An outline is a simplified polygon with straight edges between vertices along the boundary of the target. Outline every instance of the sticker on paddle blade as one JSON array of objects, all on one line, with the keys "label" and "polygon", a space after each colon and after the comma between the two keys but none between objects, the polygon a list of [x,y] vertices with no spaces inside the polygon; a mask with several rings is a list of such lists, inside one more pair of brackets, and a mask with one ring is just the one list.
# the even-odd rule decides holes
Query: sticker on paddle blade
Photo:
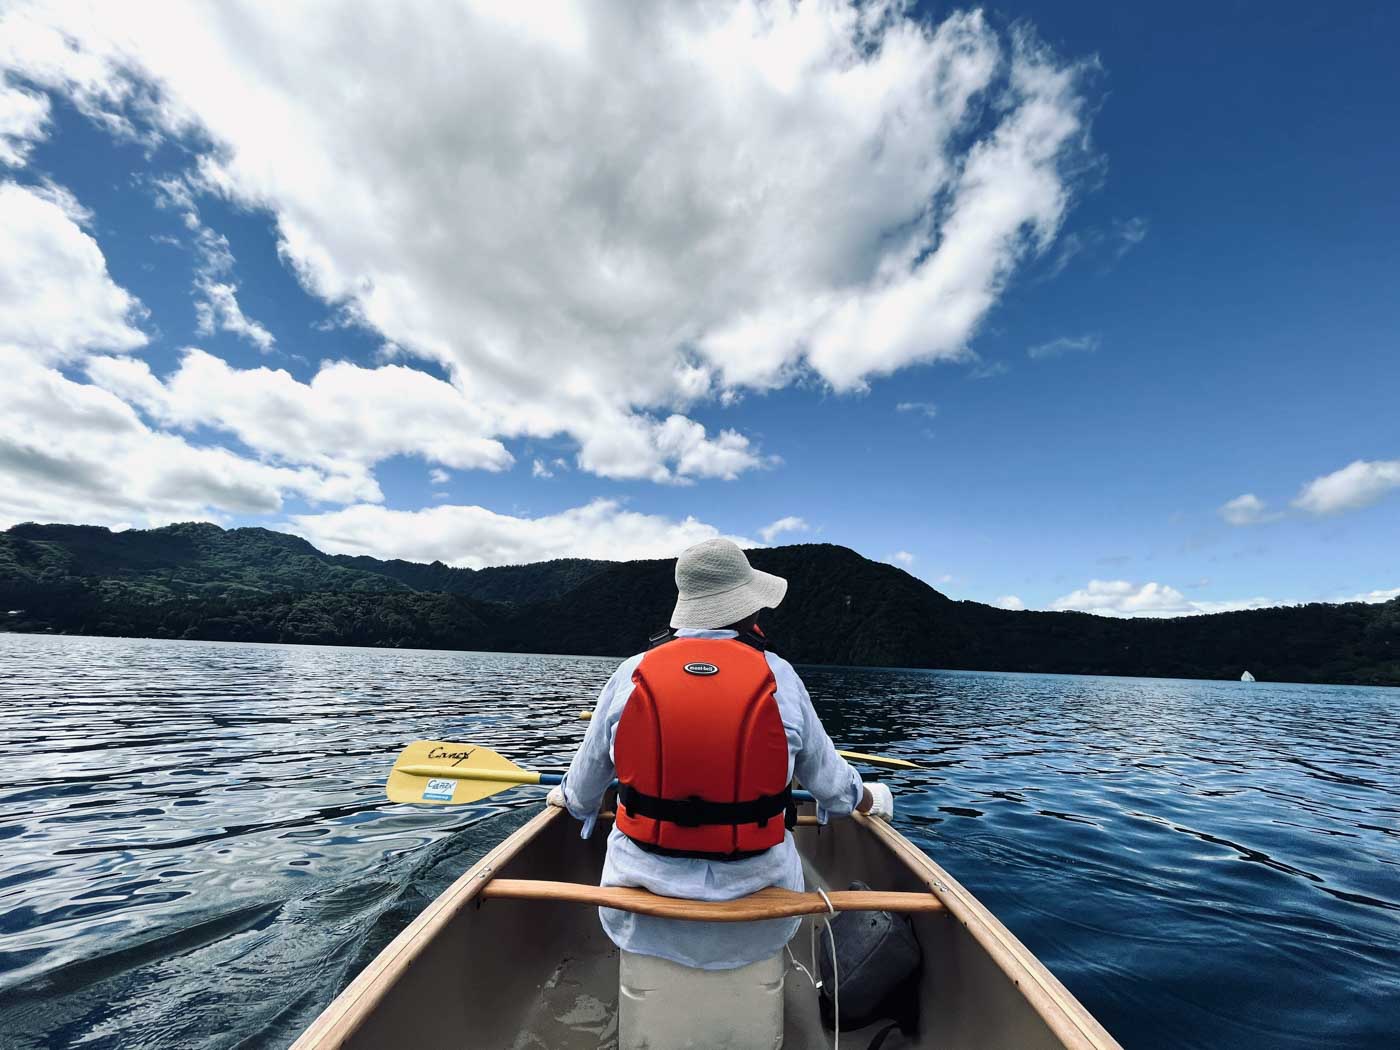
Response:
[{"label": "sticker on paddle blade", "polygon": [[446,778],[435,778],[428,781],[422,795],[423,801],[433,801],[450,802],[453,798],[457,784],[456,779]]}]

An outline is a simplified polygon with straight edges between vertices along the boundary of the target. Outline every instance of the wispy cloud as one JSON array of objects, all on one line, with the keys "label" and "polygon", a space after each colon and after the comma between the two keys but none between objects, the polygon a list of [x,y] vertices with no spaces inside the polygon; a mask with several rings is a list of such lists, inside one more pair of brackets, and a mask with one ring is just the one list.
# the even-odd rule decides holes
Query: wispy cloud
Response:
[{"label": "wispy cloud", "polygon": [[1017,595],[1011,594],[998,597],[995,601],[995,606],[1002,609],[1016,611],[1025,610],[1026,606],[1023,600]]},{"label": "wispy cloud", "polygon": [[1145,219],[1137,217],[1114,222],[1115,259],[1121,259],[1126,253],[1146,239],[1148,231],[1148,225]]},{"label": "wispy cloud", "polygon": [[1059,275],[1075,257],[1085,250],[1086,244],[1086,238],[1078,232],[1069,232],[1062,238],[1058,250],[1050,267],[1041,279],[1049,280]]},{"label": "wispy cloud", "polygon": [[429,476],[432,483],[436,485],[445,485],[450,481],[451,477],[447,471],[440,468],[432,468],[429,472]]},{"label": "wispy cloud", "polygon": [[1064,236],[1049,268],[1040,279],[1049,280],[1057,276],[1076,258],[1082,256],[1086,259],[1105,261],[1105,269],[1110,268],[1148,236],[1148,221],[1140,217],[1131,217],[1125,220],[1114,220],[1109,228],[1092,228],[1068,233]]},{"label": "wispy cloud", "polygon": [[915,412],[921,414],[927,418],[933,418],[937,415],[938,409],[936,404],[929,402],[901,402],[896,405],[896,410],[901,413]]},{"label": "wispy cloud", "polygon": [[275,338],[262,324],[247,317],[243,312],[237,298],[235,284],[202,279],[197,284],[204,298],[195,304],[198,333],[207,336],[212,335],[217,328],[246,339],[264,353],[270,352],[275,344]]},{"label": "wispy cloud", "polygon": [[968,379],[983,380],[995,378],[1007,374],[1010,370],[1010,366],[1000,360],[992,362],[980,362],[974,365],[968,372]]},{"label": "wispy cloud", "polygon": [[1077,337],[1063,337],[1028,348],[1027,354],[1031,359],[1038,360],[1053,358],[1075,353],[1095,353],[1100,347],[1100,337],[1092,333]]},{"label": "wispy cloud", "polygon": [[195,201],[195,187],[183,176],[153,180],[157,206],[177,210],[186,228],[190,231],[198,261],[194,286],[197,293],[195,305],[197,331],[204,336],[212,336],[217,329],[248,340],[265,354],[275,347],[275,338],[265,326],[245,314],[237,297],[238,287],[232,278],[235,261],[227,238],[204,225]]},{"label": "wispy cloud", "polygon": [[904,550],[899,550],[887,556],[886,561],[892,564],[899,564],[907,569],[913,566],[916,559],[916,555]]}]

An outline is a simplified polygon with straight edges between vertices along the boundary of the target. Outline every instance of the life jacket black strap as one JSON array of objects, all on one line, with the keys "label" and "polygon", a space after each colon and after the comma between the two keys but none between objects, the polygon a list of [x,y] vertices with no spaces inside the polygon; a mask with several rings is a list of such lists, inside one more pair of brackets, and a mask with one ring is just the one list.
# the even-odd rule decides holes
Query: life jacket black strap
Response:
[{"label": "life jacket black strap", "polygon": [[710,861],[729,862],[750,859],[767,853],[768,849],[748,851],[735,851],[727,853],[718,853],[702,851],[672,849],[655,845],[635,839],[628,839],[642,851],[651,854],[670,858],[701,859]]},{"label": "life jacket black strap", "polygon": [[742,631],[737,633],[735,640],[739,641],[761,652],[766,652],[767,646],[767,641],[761,634],[751,631]]},{"label": "life jacket black strap", "polygon": [[694,796],[687,799],[670,799],[649,795],[628,784],[620,784],[618,792],[618,800],[631,816],[644,817],[673,823],[682,827],[752,824],[764,827],[770,819],[786,812],[791,802],[791,785],[785,786],[782,792],[742,802],[713,802]]},{"label": "life jacket black strap", "polygon": [[[766,651],[767,645],[766,639],[759,633],[752,631],[738,631],[735,639],[761,652]],[[678,638],[670,627],[649,635],[648,641],[648,650],[656,648]]]}]

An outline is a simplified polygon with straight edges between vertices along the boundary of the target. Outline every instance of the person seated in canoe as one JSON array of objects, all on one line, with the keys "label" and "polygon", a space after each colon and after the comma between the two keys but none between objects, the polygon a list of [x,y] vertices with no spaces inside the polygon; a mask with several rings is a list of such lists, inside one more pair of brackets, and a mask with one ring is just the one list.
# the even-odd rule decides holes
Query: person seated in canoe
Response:
[{"label": "person seated in canoe", "polygon": [[[890,819],[894,800],[886,785],[866,784],[834,748],[794,667],[767,649],[756,619],[761,610],[776,607],[786,594],[787,580],[751,568],[741,548],[726,539],[711,539],[684,550],[674,568],[678,595],[669,631],[653,639],[652,649],[625,661],[605,685],[583,741],[561,785],[551,790],[548,801],[583,821],[588,836],[605,793],[615,777],[619,783],[616,819],[608,839],[601,885],[641,887],[659,895],[706,901],[735,899],[771,886],[803,891],[803,866],[788,826],[796,819],[789,792],[793,775],[817,800],[819,818],[858,811]],[[607,935],[622,950],[705,970],[737,969],[779,954],[800,926],[797,918],[740,923],[684,922],[602,908],[599,913]]]}]

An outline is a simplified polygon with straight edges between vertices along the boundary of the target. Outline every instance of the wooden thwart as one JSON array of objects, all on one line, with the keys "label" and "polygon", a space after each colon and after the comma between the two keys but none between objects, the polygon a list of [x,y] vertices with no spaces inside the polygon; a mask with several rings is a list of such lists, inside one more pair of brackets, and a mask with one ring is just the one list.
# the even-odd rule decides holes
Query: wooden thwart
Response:
[{"label": "wooden thwart", "polygon": [[[823,914],[828,911],[826,900],[819,893],[803,893],[772,887],[729,901],[703,902],[657,895],[643,889],[623,887],[603,887],[581,883],[495,878],[482,887],[481,897],[491,899],[558,901],[606,907],[657,917],[692,921],[737,922]],[[942,902],[931,893],[871,891],[836,891],[826,894],[836,911],[935,912],[945,910]]]}]

